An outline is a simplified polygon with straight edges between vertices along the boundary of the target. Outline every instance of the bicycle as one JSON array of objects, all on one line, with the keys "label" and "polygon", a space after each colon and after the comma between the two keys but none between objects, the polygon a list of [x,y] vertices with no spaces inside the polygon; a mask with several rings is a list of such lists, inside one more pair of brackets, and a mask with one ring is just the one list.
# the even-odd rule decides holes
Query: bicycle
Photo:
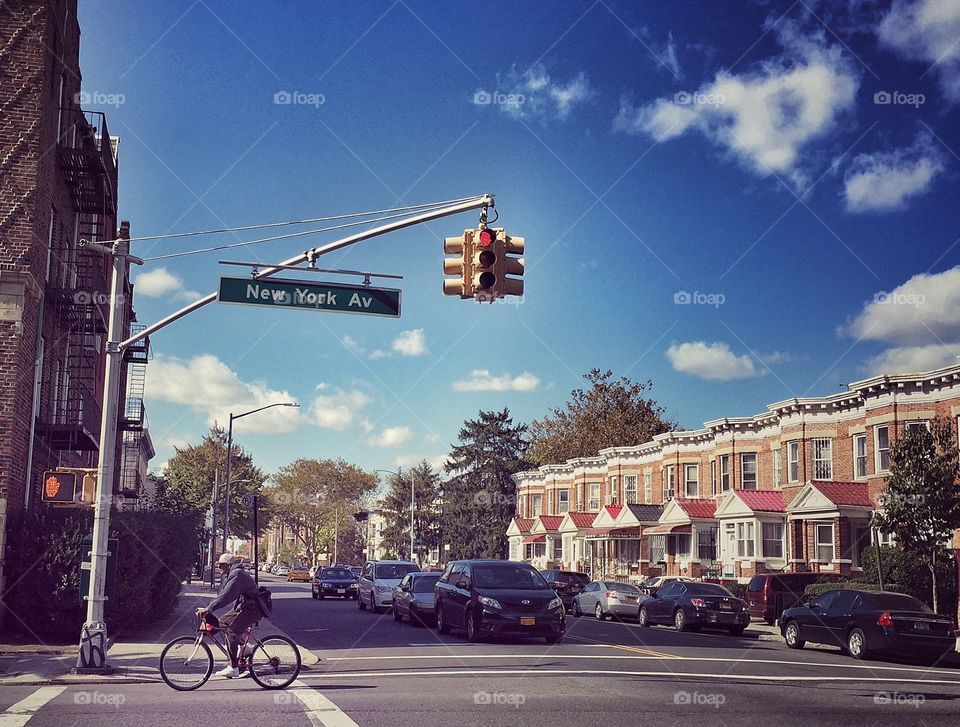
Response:
[{"label": "bicycle", "polygon": [[[164,648],[159,659],[159,668],[161,676],[167,685],[178,691],[192,691],[202,686],[212,675],[214,664],[214,656],[206,641],[212,641],[229,660],[229,652],[219,636],[225,630],[211,614],[200,617],[196,636],[183,636],[172,640]],[[276,634],[260,639],[254,633],[252,628],[247,628],[244,633],[237,666],[243,677],[247,674],[263,689],[284,689],[297,678],[301,669],[301,656],[296,644],[285,636]]]}]

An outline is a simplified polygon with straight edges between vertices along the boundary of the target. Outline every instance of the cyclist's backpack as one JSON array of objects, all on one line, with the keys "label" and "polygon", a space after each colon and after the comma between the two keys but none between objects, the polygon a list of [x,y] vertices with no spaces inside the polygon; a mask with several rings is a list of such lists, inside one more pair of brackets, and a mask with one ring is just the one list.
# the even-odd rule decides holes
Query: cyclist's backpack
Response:
[{"label": "cyclist's backpack", "polygon": [[269,618],[272,614],[272,592],[268,589],[260,585],[255,597],[255,600],[263,616]]}]

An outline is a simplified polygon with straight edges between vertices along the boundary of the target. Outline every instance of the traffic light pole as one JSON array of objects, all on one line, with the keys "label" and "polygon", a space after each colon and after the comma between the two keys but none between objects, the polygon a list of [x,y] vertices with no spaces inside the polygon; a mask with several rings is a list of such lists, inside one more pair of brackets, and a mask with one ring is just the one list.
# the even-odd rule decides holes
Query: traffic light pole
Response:
[{"label": "traffic light pole", "polygon": [[[87,597],[87,618],[81,632],[76,672],[83,673],[112,671],[107,662],[107,626],[104,619],[105,585],[108,539],[115,466],[122,358],[127,347],[216,300],[218,294],[212,293],[164,318],[125,340],[121,340],[124,330],[124,298],[126,294],[128,262],[143,264],[143,260],[129,254],[129,223],[122,222],[119,238],[108,244],[79,241],[79,246],[112,256],[113,265],[108,333],[106,370],[103,385],[103,409],[99,442],[98,481],[91,560],[90,588]],[[290,266],[308,262],[312,264],[321,255],[385,234],[474,209],[486,209],[494,206],[494,195],[487,194],[395,221],[391,223],[346,237],[323,246],[312,248],[277,265]],[[283,267],[269,267],[253,275],[253,279],[266,278],[282,271]]]}]

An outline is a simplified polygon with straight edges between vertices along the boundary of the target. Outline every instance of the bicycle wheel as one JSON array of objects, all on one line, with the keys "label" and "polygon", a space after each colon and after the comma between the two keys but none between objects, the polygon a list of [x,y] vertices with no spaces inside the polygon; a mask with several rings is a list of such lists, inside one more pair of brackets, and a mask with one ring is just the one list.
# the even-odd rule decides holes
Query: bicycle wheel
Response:
[{"label": "bicycle wheel", "polygon": [[185,636],[175,639],[165,646],[160,656],[159,667],[161,676],[168,686],[179,691],[189,691],[199,688],[208,680],[212,673],[214,661],[210,648],[202,640],[198,645],[196,636]]},{"label": "bicycle wheel", "polygon": [[283,689],[293,682],[299,674],[301,667],[301,659],[299,651],[294,642],[282,635],[271,635],[260,640],[253,653],[248,660],[249,673],[256,683],[265,689]]}]

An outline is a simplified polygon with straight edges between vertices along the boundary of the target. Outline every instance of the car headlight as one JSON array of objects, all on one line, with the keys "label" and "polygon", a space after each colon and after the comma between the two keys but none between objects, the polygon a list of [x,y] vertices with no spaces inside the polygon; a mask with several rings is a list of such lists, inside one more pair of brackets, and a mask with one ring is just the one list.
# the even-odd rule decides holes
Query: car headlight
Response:
[{"label": "car headlight", "polygon": [[380,585],[376,585],[376,591],[379,593],[388,593],[392,592],[392,588],[390,586]]},{"label": "car headlight", "polygon": [[323,582],[319,585],[321,585],[321,587],[327,588],[331,587],[331,584],[327,582]]},{"label": "car headlight", "polygon": [[548,605],[548,610],[554,610],[562,607],[562,600],[558,597],[551,600]]},{"label": "car headlight", "polygon": [[484,596],[480,596],[478,599],[481,605],[485,606],[492,609],[502,610],[501,604],[496,600],[492,598]]}]

